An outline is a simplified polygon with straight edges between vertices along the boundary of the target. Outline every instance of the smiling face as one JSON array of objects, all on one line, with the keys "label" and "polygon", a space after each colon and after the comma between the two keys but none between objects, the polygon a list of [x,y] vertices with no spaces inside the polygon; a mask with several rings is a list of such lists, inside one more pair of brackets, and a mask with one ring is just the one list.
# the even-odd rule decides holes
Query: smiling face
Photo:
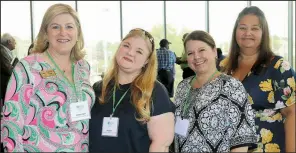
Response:
[{"label": "smiling face", "polygon": [[151,54],[151,51],[149,51],[148,43],[150,43],[148,41],[139,36],[134,36],[126,39],[122,41],[116,54],[116,61],[119,66],[119,70],[124,72],[127,73],[140,73],[142,68],[143,67],[147,64],[149,55]]},{"label": "smiling face", "polygon": [[49,24],[47,28],[47,35],[49,44],[49,48],[47,49],[58,52],[60,54],[70,54],[73,47],[76,43],[78,34],[77,26],[76,26],[74,18],[69,14],[61,14],[54,17],[54,18]]},{"label": "smiling face", "polygon": [[213,71],[211,70],[216,69],[216,62],[215,58],[217,55],[216,49],[211,47],[206,43],[202,41],[198,40],[190,40],[186,42],[186,46],[187,60],[189,66],[194,72],[198,74],[207,73],[210,71]]},{"label": "smiling face", "polygon": [[242,17],[238,24],[236,31],[236,40],[240,48],[244,49],[248,49],[248,48],[257,50],[260,46],[261,41],[262,37],[262,30],[260,25],[259,18],[255,15],[250,14],[248,15],[244,15],[246,16]]}]

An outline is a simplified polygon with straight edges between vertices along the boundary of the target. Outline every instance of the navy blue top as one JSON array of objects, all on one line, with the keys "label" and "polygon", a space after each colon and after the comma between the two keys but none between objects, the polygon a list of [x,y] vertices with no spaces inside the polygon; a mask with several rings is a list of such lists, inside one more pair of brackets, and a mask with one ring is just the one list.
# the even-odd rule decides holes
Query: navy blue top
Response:
[{"label": "navy blue top", "polygon": [[[103,117],[109,117],[112,112],[112,98],[113,88],[108,92],[112,95],[107,98],[107,103],[100,105],[97,99],[91,111],[91,116],[89,128],[90,135],[89,140],[89,151],[92,152],[149,152],[150,143],[151,143],[148,133],[147,124],[143,124],[143,123],[136,120],[136,110],[131,101],[131,90],[128,91],[126,95],[118,106],[113,116],[119,118],[118,137],[106,137],[102,136],[102,127]],[[155,84],[153,92],[153,104],[151,110],[151,116],[156,116],[168,112],[174,113],[175,109],[175,105],[170,100],[165,88],[162,84],[157,81]],[[127,91],[131,84],[126,84],[124,85],[120,85],[120,89],[116,89],[116,102],[118,102],[121,96]],[[96,95],[96,100],[101,94],[101,88],[102,82],[96,82],[93,87],[95,91]]]}]

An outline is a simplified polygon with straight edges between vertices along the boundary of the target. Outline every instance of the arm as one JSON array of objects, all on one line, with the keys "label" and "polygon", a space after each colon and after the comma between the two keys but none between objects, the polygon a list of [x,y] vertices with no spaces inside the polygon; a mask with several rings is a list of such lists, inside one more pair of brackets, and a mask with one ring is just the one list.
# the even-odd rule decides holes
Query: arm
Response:
[{"label": "arm", "polygon": [[284,124],[285,130],[285,132],[286,152],[296,152],[295,143],[296,143],[295,140],[295,104],[292,105],[288,107],[286,107],[282,109],[281,110],[282,115],[287,118],[286,119]]},{"label": "arm", "polygon": [[247,152],[248,151],[248,147],[238,147],[240,148],[235,148],[230,151],[232,152]]},{"label": "arm", "polygon": [[163,114],[151,117],[151,118],[147,125],[148,129],[148,133],[151,140],[152,141],[149,150],[149,152],[168,152],[170,144],[173,142],[174,136],[174,115],[172,112],[168,112]]},{"label": "arm", "polygon": [[296,152],[295,145],[295,100],[296,88],[295,84],[296,80],[295,75],[296,77],[295,71],[290,67],[288,62],[283,59],[279,59],[275,65],[274,67],[277,71],[277,76],[275,80],[276,80],[277,84],[274,83],[277,88],[274,93],[274,101],[277,102],[283,102],[283,107],[276,107],[276,109],[280,109],[280,111],[283,117],[286,118],[284,122],[285,138],[285,144],[286,152]]},{"label": "arm", "polygon": [[18,63],[13,71],[12,75],[9,81],[4,102],[2,113],[3,116],[1,120],[1,139],[3,143],[3,145],[7,152],[24,152],[23,145],[23,141],[22,136],[24,132],[23,128],[24,126],[24,118],[23,114],[26,114],[23,110],[23,106],[27,104],[26,103],[23,97],[30,97],[30,95],[20,95],[21,93],[25,94],[26,93],[21,91],[29,89],[28,88],[27,84],[25,83],[27,79],[27,75],[24,75],[25,68],[20,64]]},{"label": "arm", "polygon": [[177,58],[176,63],[176,64],[180,65],[181,64],[186,64],[188,62],[186,61],[182,61],[182,60]]},{"label": "arm", "polygon": [[[257,137],[255,125],[255,115],[254,111],[251,106],[250,102],[248,98],[248,95],[242,83],[236,79],[232,78],[230,83],[225,84],[228,85],[223,87],[229,87],[231,91],[229,96],[231,96],[231,98],[229,97],[232,101],[229,106],[231,109],[227,110],[229,111],[229,117],[234,116],[231,118],[235,117],[236,122],[230,122],[230,126],[233,130],[229,136],[230,148],[231,152],[246,152],[249,148],[254,149],[252,148],[256,147],[257,141]],[[237,111],[240,111],[239,115],[233,115]],[[240,95],[234,96],[233,97],[233,93],[239,94]],[[230,111],[232,110],[236,110],[236,111]]]},{"label": "arm", "polygon": [[176,57],[176,64],[180,65],[181,64],[186,64],[187,62],[187,56],[184,54],[186,54],[185,51],[186,50],[184,50],[181,56],[182,57]]},{"label": "arm", "polygon": [[10,60],[6,60],[8,59],[6,58],[1,54],[0,56],[2,56],[0,59],[1,70],[1,74],[6,74],[4,75],[10,76],[12,72],[13,68],[9,61]]}]

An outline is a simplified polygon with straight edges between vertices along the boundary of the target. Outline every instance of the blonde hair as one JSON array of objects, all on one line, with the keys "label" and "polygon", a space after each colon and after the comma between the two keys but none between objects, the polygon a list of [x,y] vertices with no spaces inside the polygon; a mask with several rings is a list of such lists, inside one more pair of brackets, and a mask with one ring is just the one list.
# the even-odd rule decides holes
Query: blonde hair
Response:
[{"label": "blonde hair", "polygon": [[76,44],[74,46],[71,51],[71,59],[75,60],[79,60],[83,58],[85,56],[85,52],[83,51],[84,45],[84,40],[80,22],[77,12],[70,6],[66,4],[55,4],[49,7],[44,15],[39,32],[36,39],[34,43],[34,47],[32,49],[32,53],[41,53],[47,50],[47,49],[49,45],[46,34],[49,23],[58,15],[63,14],[69,14],[74,18],[76,26],[77,26],[78,36]]},{"label": "blonde hair", "polygon": [[[149,57],[148,58],[148,62],[142,69],[142,70],[139,75],[135,78],[131,84],[132,103],[136,109],[136,113],[137,112],[139,117],[138,118],[136,117],[137,120],[142,122],[145,123],[149,121],[151,116],[151,112],[150,111],[152,103],[152,94],[157,74],[157,60],[156,53],[152,44],[153,43],[147,43],[148,47],[151,52]],[[105,97],[110,93],[106,93],[112,88],[110,82],[112,80],[116,81],[115,82],[116,87],[119,87],[118,76],[118,64],[116,61],[115,54],[112,61],[111,65],[103,78],[101,95],[99,98],[99,103],[102,104],[106,103],[106,98]],[[130,33],[125,36],[125,37],[122,41],[132,37],[140,37],[146,40],[146,42],[149,41],[153,41],[153,39],[146,37],[144,33],[139,31],[131,31]]]}]

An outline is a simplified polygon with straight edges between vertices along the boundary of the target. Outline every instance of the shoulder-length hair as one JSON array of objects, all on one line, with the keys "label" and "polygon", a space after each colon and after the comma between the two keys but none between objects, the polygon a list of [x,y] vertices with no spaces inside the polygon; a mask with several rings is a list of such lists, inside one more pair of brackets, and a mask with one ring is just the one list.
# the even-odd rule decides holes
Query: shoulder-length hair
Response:
[{"label": "shoulder-length hair", "polygon": [[[145,123],[149,121],[151,116],[151,111],[150,113],[152,102],[152,94],[157,74],[157,60],[156,53],[154,50],[154,40],[145,36],[146,31],[132,31],[126,35],[122,41],[132,37],[141,37],[147,41],[148,47],[150,51],[150,55],[148,58],[148,62],[142,69],[139,75],[135,78],[131,84],[132,103],[136,109],[138,117],[136,119]],[[102,86],[101,96],[99,98],[99,103],[102,104],[106,103],[106,96],[109,95],[114,84],[110,83],[114,80],[116,86],[119,87],[118,76],[119,67],[114,54],[113,58],[112,63],[103,79]]]},{"label": "shoulder-length hair", "polygon": [[49,45],[48,41],[46,37],[47,31],[47,29],[50,23],[57,15],[64,14],[70,14],[74,19],[75,23],[77,27],[78,35],[76,44],[74,46],[71,51],[71,59],[75,60],[79,60],[83,58],[85,56],[85,52],[83,51],[84,45],[84,40],[80,21],[77,12],[70,6],[66,4],[55,4],[49,7],[44,15],[39,32],[36,39],[34,43],[34,47],[32,49],[32,53],[42,53],[47,50],[47,49]]},{"label": "shoulder-length hair", "polygon": [[256,70],[263,64],[268,65],[271,59],[274,55],[274,54],[271,49],[270,44],[270,37],[268,25],[266,18],[262,10],[255,6],[251,6],[243,9],[239,14],[237,18],[233,29],[232,36],[229,58],[224,68],[222,68],[222,71],[226,72],[227,74],[231,74],[232,72],[238,68],[238,59],[240,52],[240,48],[237,42],[236,37],[236,31],[239,23],[242,18],[247,15],[254,15],[258,17],[260,25],[260,27],[262,30],[262,36],[260,45],[258,49],[259,49],[259,53],[258,57],[251,70],[252,71]]},{"label": "shoulder-length hair", "polygon": [[197,30],[193,31],[186,36],[184,41],[183,43],[185,50],[186,48],[186,43],[190,40],[196,40],[204,42],[209,45],[212,49],[216,48],[216,45],[214,40],[212,36],[208,33],[204,31],[200,30]]}]

